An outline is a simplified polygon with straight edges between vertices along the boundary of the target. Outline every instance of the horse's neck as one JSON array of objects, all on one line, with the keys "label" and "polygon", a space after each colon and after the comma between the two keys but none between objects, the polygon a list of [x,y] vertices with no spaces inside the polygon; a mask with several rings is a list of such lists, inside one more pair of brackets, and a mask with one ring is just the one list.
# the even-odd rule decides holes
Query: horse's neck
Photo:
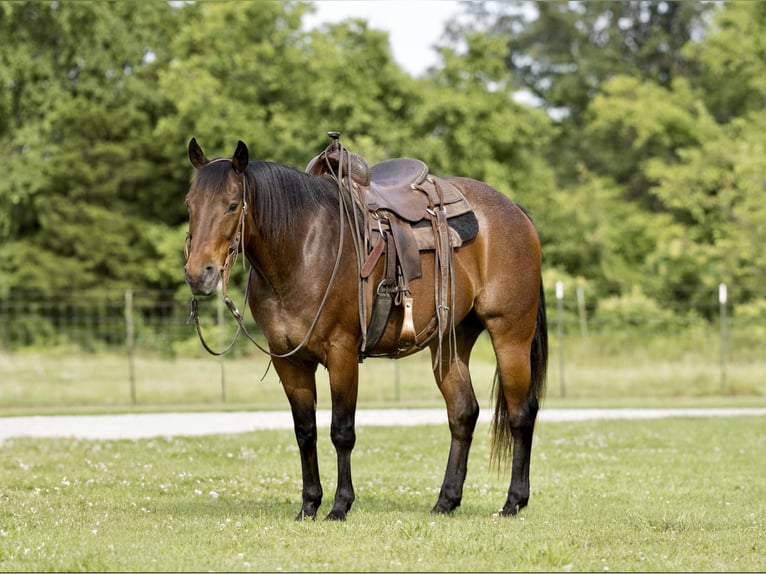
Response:
[{"label": "horse's neck", "polygon": [[315,217],[302,222],[291,236],[290,240],[279,244],[271,243],[258,233],[249,234],[246,249],[246,255],[256,271],[275,293],[294,292],[297,287],[325,282],[335,263],[339,243],[338,236],[337,222],[330,219],[323,210],[318,210]]}]

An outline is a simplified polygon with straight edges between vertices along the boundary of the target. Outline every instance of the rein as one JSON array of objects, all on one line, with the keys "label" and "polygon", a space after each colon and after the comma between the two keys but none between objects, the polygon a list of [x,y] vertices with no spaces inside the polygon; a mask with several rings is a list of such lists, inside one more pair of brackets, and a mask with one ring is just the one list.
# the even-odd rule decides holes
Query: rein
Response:
[{"label": "rein", "polygon": [[[198,307],[198,299],[193,295],[190,302],[190,314],[186,324],[193,323],[199,339],[204,349],[213,356],[221,356],[227,353],[232,349],[241,333],[262,352],[273,358],[287,358],[297,353],[306,345],[317,324],[337,275],[340,265],[345,237],[345,228],[344,221],[345,217],[349,217],[344,199],[341,166],[340,173],[335,178],[339,186],[339,215],[340,229],[337,253],[333,269],[323,296],[311,325],[301,342],[294,349],[282,354],[276,354],[265,348],[257,342],[244,325],[244,317],[231,299],[227,294],[227,287],[230,275],[231,266],[236,260],[237,254],[241,251],[243,255],[243,270],[245,266],[244,247],[244,235],[245,217],[248,211],[246,176],[242,173],[243,205],[238,226],[230,244],[229,251],[225,260],[221,279],[223,300],[226,306],[236,321],[238,326],[230,343],[223,351],[216,351],[209,346],[204,338],[199,320]],[[247,304],[251,277],[253,270],[251,264],[247,277],[244,296],[243,307]],[[190,237],[187,232],[185,247],[185,256],[188,261],[190,247]],[[225,158],[220,158],[212,161],[232,161]]]}]

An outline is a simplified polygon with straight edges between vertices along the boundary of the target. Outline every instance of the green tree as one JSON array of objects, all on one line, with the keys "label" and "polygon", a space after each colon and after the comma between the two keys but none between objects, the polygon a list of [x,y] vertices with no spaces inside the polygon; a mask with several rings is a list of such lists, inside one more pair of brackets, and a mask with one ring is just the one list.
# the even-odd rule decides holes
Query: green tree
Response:
[{"label": "green tree", "polygon": [[680,161],[669,163],[655,158],[648,163],[647,173],[655,182],[652,191],[684,227],[684,232],[670,241],[662,243],[655,256],[655,270],[665,291],[661,295],[685,299],[698,299],[714,292],[721,280],[735,288],[740,302],[764,296],[766,276],[766,259],[763,248],[766,237],[766,208],[763,200],[766,193],[766,168],[764,162],[766,155],[766,113],[761,112],[744,119],[735,119],[699,145],[679,151]]},{"label": "green tree", "polygon": [[0,147],[8,161],[7,177],[0,183],[0,236],[3,240],[0,255],[4,289],[88,288],[139,283],[166,287],[168,278],[155,263],[157,253],[150,238],[163,228],[163,212],[169,205],[157,192],[168,185],[168,174],[156,166],[151,133],[163,106],[152,86],[156,69],[169,58],[165,43],[172,32],[175,12],[168,4],[131,2],[95,4],[87,3],[29,2],[0,5],[0,50],[6,82],[0,100],[6,121],[0,134]]},{"label": "green tree", "polygon": [[752,112],[758,112],[766,107],[766,4],[762,2],[725,2],[714,12],[711,25],[705,36],[705,42],[691,43],[684,48],[685,56],[698,64],[694,66],[695,73],[691,75],[696,85],[700,87],[707,106],[719,122],[724,123]]},{"label": "green tree", "polygon": [[311,32],[301,31],[301,20],[308,7],[300,3],[206,3],[194,7],[196,17],[180,30],[174,42],[175,61],[161,74],[161,91],[175,109],[158,125],[157,134],[176,150],[183,149],[191,136],[195,136],[209,149],[221,154],[230,153],[238,138],[246,141],[255,157],[303,167],[313,155],[328,143],[326,131],[343,131],[345,143],[374,160],[381,159],[407,139],[411,102],[418,92],[414,82],[393,62],[387,37],[384,33],[369,29],[364,21],[350,20]]},{"label": "green tree", "polygon": [[672,163],[678,161],[678,149],[697,146],[717,132],[718,128],[695,90],[691,89],[687,81],[680,79],[668,88],[635,77],[617,76],[604,85],[601,93],[594,98],[585,117],[581,135],[588,145],[580,149],[580,157],[594,172],[611,178],[624,188],[624,199],[639,202],[646,210],[663,211],[664,206],[656,202],[656,197],[649,193],[649,185],[643,163],[652,158]]},{"label": "green tree", "polygon": [[704,17],[713,5],[694,1],[630,0],[621,2],[575,1],[558,0],[547,2],[493,2],[472,4],[469,11],[475,18],[468,27],[483,23],[489,33],[503,37],[507,42],[506,62],[517,87],[528,90],[543,102],[546,108],[563,108],[575,120],[583,112],[604,83],[616,75],[627,75],[650,80],[662,86],[670,86],[675,78],[686,73],[692,62],[682,51],[686,43],[701,34],[704,27]]},{"label": "green tree", "polygon": [[503,42],[494,37],[475,34],[466,38],[466,49],[458,50],[442,47],[443,67],[432,72],[422,89],[422,99],[414,113],[412,146],[437,174],[467,176],[484,181],[502,191],[527,209],[549,239],[553,240],[544,229],[549,207],[548,197],[554,188],[554,174],[546,160],[546,150],[556,132],[545,112],[514,102],[513,92],[502,65]]}]

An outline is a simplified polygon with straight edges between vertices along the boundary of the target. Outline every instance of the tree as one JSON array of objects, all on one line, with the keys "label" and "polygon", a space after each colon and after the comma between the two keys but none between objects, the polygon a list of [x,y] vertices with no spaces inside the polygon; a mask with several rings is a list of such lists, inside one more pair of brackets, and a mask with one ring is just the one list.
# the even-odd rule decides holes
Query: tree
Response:
[{"label": "tree", "polygon": [[590,169],[597,173],[611,178],[624,188],[624,199],[638,202],[646,209],[653,211],[664,211],[664,206],[656,202],[656,197],[649,193],[649,183],[644,169],[646,161],[653,158],[673,163],[679,161],[678,150],[699,145],[719,129],[707,111],[698,93],[690,88],[689,83],[681,78],[668,88],[633,77],[616,76],[602,87],[601,93],[594,98],[584,118],[581,136],[588,144],[580,149],[580,157]]},{"label": "tree", "polygon": [[684,50],[685,56],[698,64],[694,66],[695,73],[690,75],[695,85],[699,86],[709,109],[719,122],[724,123],[752,112],[757,112],[766,106],[766,5],[761,2],[728,2],[722,4],[713,15],[712,22],[703,42],[689,44]]},{"label": "tree", "polygon": [[393,62],[386,34],[368,28],[364,21],[350,20],[307,33],[301,30],[301,19],[307,7],[302,4],[281,3],[206,3],[194,7],[198,16],[180,31],[174,42],[175,61],[161,75],[161,90],[175,110],[160,122],[156,134],[177,149],[183,149],[192,134],[217,153],[228,153],[238,138],[247,141],[255,157],[302,167],[328,143],[326,131],[343,131],[345,143],[373,159],[379,159],[407,137],[411,102],[417,93],[414,82]]},{"label": "tree", "polygon": [[470,10],[477,18],[467,27],[475,29],[476,20],[487,27],[487,32],[505,38],[507,42],[506,63],[518,88],[528,90],[538,98],[547,109],[564,109],[575,121],[587,108],[589,103],[605,82],[617,75],[626,75],[652,81],[661,86],[669,87],[676,77],[687,74],[692,62],[681,49],[691,40],[702,35],[705,14],[712,8],[712,4],[691,1],[633,0],[620,2],[572,1],[558,0],[532,3],[523,1],[480,3],[470,5]]},{"label": "tree", "polygon": [[0,6],[0,50],[6,82],[0,103],[5,121],[0,132],[0,148],[8,161],[6,176],[0,183],[0,263],[5,289],[82,288],[139,282],[157,286],[167,285],[167,278],[151,263],[157,255],[150,239],[163,224],[154,214],[166,208],[167,202],[153,195],[166,184],[167,174],[154,166],[151,130],[163,107],[151,87],[154,71],[168,59],[165,42],[171,34],[175,12],[169,5],[126,2],[115,4],[48,3],[26,2]]},{"label": "tree", "polygon": [[766,113],[752,114],[747,120],[737,119],[724,126],[700,145],[679,151],[680,161],[669,163],[656,159],[650,161],[646,171],[655,183],[651,190],[683,226],[683,233],[672,242],[661,244],[655,258],[654,270],[661,279],[665,296],[693,300],[714,292],[720,281],[725,281],[737,290],[739,300],[744,301],[763,296],[766,279],[766,259],[763,248],[766,237],[766,210],[763,199],[766,188],[766,170],[763,160],[766,155]]}]

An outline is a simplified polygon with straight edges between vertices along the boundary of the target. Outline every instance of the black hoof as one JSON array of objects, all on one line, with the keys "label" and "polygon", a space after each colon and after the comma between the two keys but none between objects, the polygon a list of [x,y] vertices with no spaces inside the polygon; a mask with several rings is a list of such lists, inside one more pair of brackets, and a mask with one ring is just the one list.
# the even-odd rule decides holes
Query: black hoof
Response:
[{"label": "black hoof", "polygon": [[306,511],[302,510],[298,513],[298,514],[295,519],[295,521],[299,522],[306,521],[312,521],[316,519],[316,513],[307,513]]},{"label": "black hoof", "polygon": [[500,516],[516,516],[520,510],[526,506],[528,502],[528,498],[527,500],[521,500],[518,502],[508,501],[504,506],[500,512]]},{"label": "black hoof", "polygon": [[340,510],[333,510],[323,519],[326,521],[346,521],[347,512]]},{"label": "black hoof", "polygon": [[438,501],[431,511],[431,514],[448,515],[452,513],[452,511],[460,504],[451,504]]}]

